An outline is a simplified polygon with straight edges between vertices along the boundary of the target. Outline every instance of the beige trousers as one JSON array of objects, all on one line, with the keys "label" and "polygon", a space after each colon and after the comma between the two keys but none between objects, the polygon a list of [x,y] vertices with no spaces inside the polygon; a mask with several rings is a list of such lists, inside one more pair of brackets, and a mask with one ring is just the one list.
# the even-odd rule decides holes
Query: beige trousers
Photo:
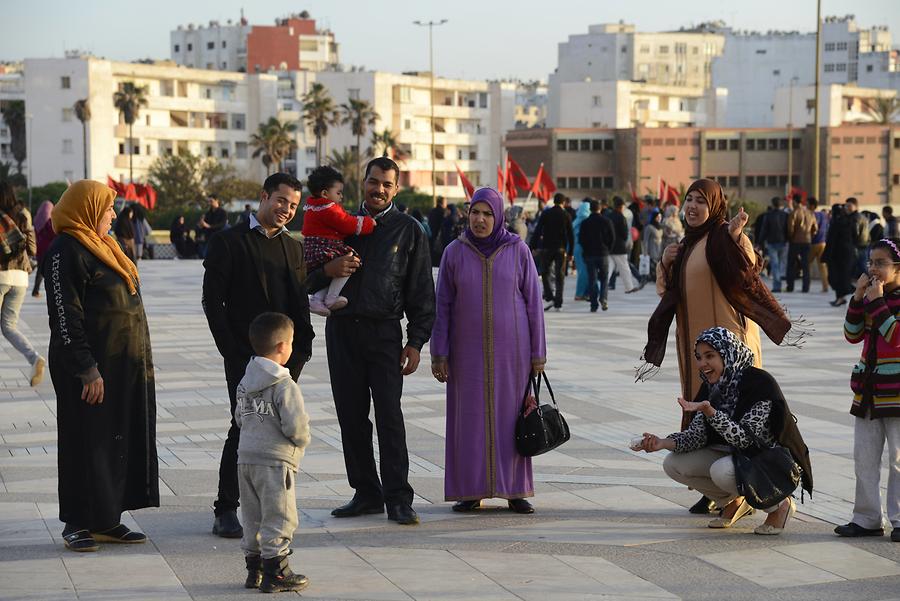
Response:
[{"label": "beige trousers", "polygon": [[828,292],[828,271],[827,264],[822,260],[822,256],[825,249],[825,243],[817,243],[811,245],[807,268],[812,265],[813,261],[817,263],[818,270],[822,285],[822,292]]},{"label": "beige trousers", "polygon": [[[718,507],[722,508],[738,497],[733,458],[729,452],[708,447],[694,451],[682,453],[670,452],[663,462],[664,471],[670,478],[695,490],[715,501]],[[763,511],[770,513],[778,509],[778,504]]]}]

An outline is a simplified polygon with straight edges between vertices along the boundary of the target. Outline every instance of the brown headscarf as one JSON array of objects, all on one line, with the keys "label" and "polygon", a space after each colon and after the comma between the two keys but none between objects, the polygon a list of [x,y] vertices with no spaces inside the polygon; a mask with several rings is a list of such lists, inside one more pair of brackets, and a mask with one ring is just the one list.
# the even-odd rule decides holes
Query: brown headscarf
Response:
[{"label": "brown headscarf", "polygon": [[797,346],[808,333],[802,329],[803,323],[792,324],[786,313],[759,276],[763,261],[754,264],[730,234],[725,199],[721,186],[711,179],[700,179],[693,182],[686,192],[685,197],[692,192],[699,192],[707,202],[710,210],[709,218],[698,227],[687,226],[685,235],[676,258],[669,269],[665,271],[666,285],[665,292],[648,323],[648,341],[641,359],[646,363],[637,370],[637,379],[642,380],[655,374],[664,359],[669,329],[681,298],[681,271],[688,252],[698,241],[707,235],[706,258],[715,279],[728,301],[735,310],[758,324],[773,342],[781,344],[794,324],[800,327],[789,344]]},{"label": "brown headscarf", "polygon": [[63,232],[70,235],[95,256],[119,275],[126,283],[131,294],[136,294],[139,281],[138,271],[133,262],[128,259],[117,242],[108,234],[98,235],[96,229],[106,211],[112,206],[116,196],[115,192],[104,184],[90,180],[80,180],[70,185],[51,212],[51,220],[54,232],[58,234]]}]

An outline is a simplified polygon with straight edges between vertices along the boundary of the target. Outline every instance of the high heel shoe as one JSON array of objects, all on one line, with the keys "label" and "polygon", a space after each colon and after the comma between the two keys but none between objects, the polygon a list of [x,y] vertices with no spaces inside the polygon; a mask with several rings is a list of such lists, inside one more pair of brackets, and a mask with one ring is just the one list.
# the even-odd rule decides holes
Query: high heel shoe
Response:
[{"label": "high heel shoe", "polygon": [[843,305],[847,303],[847,302],[846,298],[841,297],[843,298],[835,299],[834,301],[830,301],[829,304],[834,307],[838,307]]},{"label": "high heel shoe", "polygon": [[785,500],[790,504],[786,515],[781,527],[772,526],[768,524],[763,524],[754,529],[754,533],[758,535],[778,535],[782,533],[788,520],[796,513],[796,505],[792,497],[789,497]]},{"label": "high heel shoe", "polygon": [[720,517],[712,520],[708,523],[708,527],[716,529],[730,528],[739,520],[748,515],[752,515],[755,510],[744,499],[742,501],[734,514],[731,518]]}]

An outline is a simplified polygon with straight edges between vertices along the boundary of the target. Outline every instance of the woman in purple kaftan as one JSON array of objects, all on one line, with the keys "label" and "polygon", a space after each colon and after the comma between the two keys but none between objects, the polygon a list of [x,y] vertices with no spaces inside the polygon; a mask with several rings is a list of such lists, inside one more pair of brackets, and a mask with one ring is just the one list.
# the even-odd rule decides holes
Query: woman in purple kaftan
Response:
[{"label": "woman in purple kaftan", "polygon": [[445,472],[445,500],[458,502],[452,507],[456,511],[470,511],[479,507],[482,498],[506,498],[512,511],[530,514],[534,509],[525,498],[533,496],[532,461],[516,452],[514,430],[531,373],[543,370],[546,354],[540,282],[530,250],[520,238],[504,229],[504,201],[498,192],[490,188],[481,188],[473,195],[468,217],[468,229],[445,249],[441,262],[436,291],[436,317],[431,339],[432,373],[439,381],[447,383],[447,406]]}]

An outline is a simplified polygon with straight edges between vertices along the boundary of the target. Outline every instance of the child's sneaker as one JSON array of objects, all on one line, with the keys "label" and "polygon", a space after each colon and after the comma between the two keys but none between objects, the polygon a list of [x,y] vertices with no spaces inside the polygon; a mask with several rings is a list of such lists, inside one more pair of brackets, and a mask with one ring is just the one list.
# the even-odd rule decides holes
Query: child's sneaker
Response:
[{"label": "child's sneaker", "polygon": [[329,309],[322,300],[322,299],[314,295],[309,297],[309,304],[310,312],[314,313],[321,316],[328,317],[331,313]]},{"label": "child's sneaker", "polygon": [[330,295],[325,297],[325,304],[328,309],[333,311],[341,309],[347,306],[348,302],[347,298],[338,295],[332,296]]}]

